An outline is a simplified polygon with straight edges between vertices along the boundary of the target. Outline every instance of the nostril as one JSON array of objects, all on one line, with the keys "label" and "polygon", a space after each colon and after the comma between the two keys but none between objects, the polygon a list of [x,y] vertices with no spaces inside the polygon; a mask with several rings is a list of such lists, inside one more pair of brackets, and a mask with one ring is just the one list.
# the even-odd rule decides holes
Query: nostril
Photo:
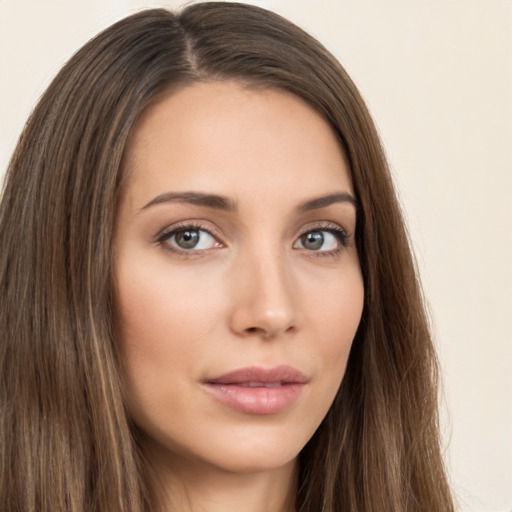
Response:
[{"label": "nostril", "polygon": [[276,329],[260,327],[250,327],[245,329],[245,335],[255,335],[260,336],[266,339],[271,339],[282,334],[292,333],[296,328],[292,325],[287,328],[282,330],[280,329]]}]

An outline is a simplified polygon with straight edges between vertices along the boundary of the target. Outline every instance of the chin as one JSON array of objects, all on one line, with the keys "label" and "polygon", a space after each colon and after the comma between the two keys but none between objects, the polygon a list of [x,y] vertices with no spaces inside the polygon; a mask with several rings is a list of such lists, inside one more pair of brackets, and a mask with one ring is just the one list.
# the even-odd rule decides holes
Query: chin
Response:
[{"label": "chin", "polygon": [[164,437],[154,443],[157,436],[153,436],[151,451],[155,454],[159,454],[158,458],[170,466],[175,467],[190,466],[196,472],[215,468],[223,472],[244,474],[274,471],[284,468],[288,468],[294,464],[300,452],[313,433],[308,429],[302,428],[298,430],[289,425],[257,425],[240,425],[236,427],[215,432],[216,429],[210,430],[208,436],[202,435],[197,436],[192,432],[193,439],[189,438],[182,444],[177,444],[169,439]]},{"label": "chin", "polygon": [[288,466],[296,461],[300,453],[311,437],[314,432],[298,433],[294,435],[287,430],[283,430],[277,438],[262,437],[248,441],[246,446],[241,446],[236,450],[231,450],[229,454],[230,458],[225,459],[226,463],[231,467],[233,471],[244,472],[252,472],[276,470],[281,467]]}]

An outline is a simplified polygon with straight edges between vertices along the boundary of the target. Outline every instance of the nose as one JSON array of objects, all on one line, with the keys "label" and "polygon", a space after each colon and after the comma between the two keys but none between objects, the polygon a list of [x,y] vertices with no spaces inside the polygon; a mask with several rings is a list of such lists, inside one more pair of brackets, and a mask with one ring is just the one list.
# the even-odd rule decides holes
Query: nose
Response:
[{"label": "nose", "polygon": [[293,279],[291,270],[279,254],[261,254],[240,255],[231,283],[232,294],[232,309],[230,317],[230,327],[237,335],[245,337],[258,336],[264,339],[273,339],[296,331],[299,327],[299,318]]}]

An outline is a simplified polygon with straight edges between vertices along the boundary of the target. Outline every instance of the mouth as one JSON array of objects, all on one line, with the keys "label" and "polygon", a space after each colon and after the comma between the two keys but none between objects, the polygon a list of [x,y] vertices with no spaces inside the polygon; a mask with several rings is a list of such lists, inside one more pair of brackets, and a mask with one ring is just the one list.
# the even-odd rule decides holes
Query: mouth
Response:
[{"label": "mouth", "polygon": [[268,388],[279,387],[283,385],[287,383],[277,382],[272,382],[268,383],[260,382],[243,382],[239,384],[242,387],[249,387],[251,388],[266,387]]},{"label": "mouth", "polygon": [[205,381],[203,386],[212,396],[225,406],[247,414],[258,415],[276,414],[288,408],[298,400],[308,381],[307,377],[296,369],[289,366],[280,366],[272,368],[248,367],[225,374]]}]

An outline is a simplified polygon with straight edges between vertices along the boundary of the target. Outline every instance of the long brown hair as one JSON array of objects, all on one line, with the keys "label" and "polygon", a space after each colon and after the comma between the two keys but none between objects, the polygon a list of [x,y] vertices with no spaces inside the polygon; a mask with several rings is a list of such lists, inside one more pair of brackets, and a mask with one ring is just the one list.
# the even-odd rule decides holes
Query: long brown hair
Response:
[{"label": "long brown hair", "polygon": [[115,340],[114,315],[115,294],[112,280],[113,236],[117,203],[122,182],[122,157],[133,124],[148,105],[177,86],[203,80],[237,80],[247,85],[288,90],[314,107],[332,126],[348,158],[358,204],[357,244],[365,283],[365,306],[342,385],[326,418],[301,453],[297,510],[303,512],[452,512],[453,508],[440,453],[437,418],[437,364],[406,232],[381,145],[366,106],[344,69],[316,40],[278,15],[253,6],[218,2],[192,5],[177,15],[164,9],[145,10],[113,25],[84,46],[57,75],[29,119],[10,163],[0,211],[0,510],[12,512],[140,512],[152,510],[145,465],[124,407]]}]

